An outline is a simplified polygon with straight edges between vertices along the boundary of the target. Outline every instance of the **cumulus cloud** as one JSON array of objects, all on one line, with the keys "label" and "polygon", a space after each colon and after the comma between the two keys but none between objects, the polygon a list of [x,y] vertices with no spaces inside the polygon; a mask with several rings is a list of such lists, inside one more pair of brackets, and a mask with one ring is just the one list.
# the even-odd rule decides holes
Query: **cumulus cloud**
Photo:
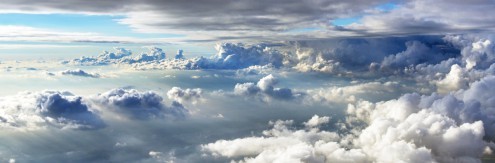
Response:
[{"label": "cumulus cloud", "polygon": [[26,92],[20,93],[14,96],[8,96],[0,98],[0,127],[23,129],[29,130],[48,127],[79,129],[97,129],[105,126],[99,116],[89,109],[87,105],[82,102],[82,97],[76,96],[68,92],[48,91],[44,91],[40,92]]},{"label": "cumulus cloud", "polygon": [[185,59],[185,56],[183,54],[183,50],[181,49],[180,48],[177,52],[177,53],[174,58],[177,59]]},{"label": "cumulus cloud", "polygon": [[83,56],[82,57],[70,60],[66,60],[61,62],[63,64],[67,64],[87,66],[99,65],[118,64],[129,64],[140,63],[153,62],[163,60],[167,57],[166,56],[162,49],[155,47],[148,47],[149,51],[148,53],[142,53],[139,55],[133,56],[131,51],[127,49],[115,47],[115,52],[111,52],[105,51],[98,56],[93,56],[89,57]]},{"label": "cumulus cloud", "polygon": [[261,65],[256,65],[250,66],[246,68],[236,70],[236,75],[239,76],[257,75],[267,75],[271,72],[277,69],[271,64],[266,64],[268,65],[259,66]]},{"label": "cumulus cloud", "polygon": [[178,118],[180,119],[186,117],[188,114],[188,110],[184,108],[182,104],[174,100],[170,106],[166,106],[163,102],[163,98],[156,93],[151,91],[141,92],[137,90],[133,89],[114,89],[98,95],[92,98],[97,104],[104,106],[104,109],[108,107],[118,114],[122,114],[128,117],[138,119],[150,119],[173,118]]},{"label": "cumulus cloud", "polygon": [[150,52],[148,53],[150,54],[144,53],[133,58],[125,58],[119,62],[124,62],[133,63],[138,62],[136,63],[144,62],[157,61],[162,60],[166,58],[166,54],[164,53],[162,49],[155,47],[149,47]]},{"label": "cumulus cloud", "polygon": [[270,122],[274,129],[262,131],[263,136],[253,136],[228,140],[218,140],[212,143],[201,145],[203,151],[212,155],[229,158],[237,162],[257,162],[261,161],[274,162],[278,161],[301,162],[480,162],[481,157],[493,138],[494,124],[492,92],[488,86],[495,82],[495,77],[487,77],[472,84],[468,89],[455,92],[444,96],[436,94],[429,95],[409,94],[404,95],[397,99],[374,103],[366,101],[359,101],[354,104],[349,104],[345,121],[333,124],[335,132],[324,130],[322,125],[330,123],[330,117],[314,116],[306,122],[301,123],[306,127],[300,130],[292,126],[293,120]]},{"label": "cumulus cloud", "polygon": [[117,63],[120,59],[133,55],[131,51],[127,49],[115,47],[114,50],[117,52],[111,52],[105,51],[101,54],[98,56],[94,57],[90,57],[82,56],[82,57],[70,60],[62,61],[63,64],[84,65],[105,65],[113,63]]},{"label": "cumulus cloud", "polygon": [[276,99],[289,100],[301,95],[302,94],[294,93],[291,89],[287,88],[275,88],[279,81],[278,78],[275,77],[271,74],[260,79],[256,84],[254,83],[240,83],[236,84],[234,90],[234,94],[243,96],[260,97],[263,99],[268,100],[271,98]]},{"label": "cumulus cloud", "polygon": [[465,88],[468,86],[468,79],[467,79],[465,70],[460,67],[459,65],[455,64],[456,65],[452,65],[450,72],[446,75],[444,79],[439,80],[436,84],[440,93],[445,93],[453,91],[460,89]]},{"label": "cumulus cloud", "polygon": [[269,44],[259,44],[248,46],[243,44],[223,43],[216,46],[218,53],[209,57],[197,57],[189,59],[185,59],[182,50],[179,50],[177,55],[173,58],[167,59],[165,54],[162,49],[154,47],[150,47],[150,53],[143,53],[140,55],[132,57],[132,53],[128,50],[121,48],[115,48],[116,53],[105,52],[97,57],[84,57],[70,60],[62,61],[63,64],[84,65],[104,65],[113,64],[128,65],[136,69],[140,69],[144,70],[149,69],[185,69],[189,70],[194,69],[240,69],[247,68],[251,66],[267,66],[269,65],[276,68],[283,66],[285,59],[284,55],[275,49],[271,48]]},{"label": "cumulus cloud", "polygon": [[424,64],[435,64],[441,61],[446,59],[455,57],[455,54],[443,54],[440,48],[445,48],[445,46],[434,46],[431,48],[422,43],[418,41],[405,42],[406,48],[407,49],[394,55],[390,55],[384,58],[381,62],[381,69],[393,69],[402,68],[413,65]]},{"label": "cumulus cloud", "polygon": [[[166,59],[162,49],[151,47],[149,54],[144,53],[131,58],[131,53],[124,49],[118,49],[116,54],[107,52],[97,57],[85,57],[62,62],[79,65],[96,65],[115,64],[128,65],[133,68],[142,70],[151,69],[218,69],[241,70],[240,73],[254,73],[263,69],[273,68],[278,69],[292,69],[297,71],[352,75],[358,75],[370,71],[384,73],[404,73],[420,71],[429,71],[429,67],[437,65],[450,68],[451,65],[441,65],[446,64],[449,59],[461,60],[462,56],[459,51],[464,47],[454,45],[453,40],[439,36],[414,36],[409,37],[365,38],[329,39],[328,40],[287,42],[283,44],[257,44],[249,45],[229,43],[217,44],[216,48],[218,52],[210,57],[198,57],[187,59],[182,57]],[[182,56],[183,51],[179,50],[178,55]],[[455,62],[448,62],[450,64]]]},{"label": "cumulus cloud", "polygon": [[[308,128],[296,130],[291,125],[295,122],[291,120],[284,120],[271,121],[268,123],[274,127],[270,130],[263,131],[263,136],[257,136],[242,138],[231,140],[219,140],[213,143],[205,144],[201,146],[204,151],[213,155],[231,158],[243,158],[238,162],[324,162],[325,160],[329,162],[361,162],[366,161],[366,155],[360,150],[345,151],[336,141],[340,139],[339,135],[335,132],[321,131],[318,126],[329,122],[327,117],[314,116],[310,121],[306,122]],[[322,123],[314,122],[322,119]]]},{"label": "cumulus cloud", "polygon": [[100,74],[96,73],[89,73],[84,71],[80,69],[75,69],[77,70],[68,70],[60,71],[59,73],[62,75],[69,75],[85,77],[98,78],[100,77]]},{"label": "cumulus cloud", "polygon": [[188,89],[183,89],[179,87],[174,87],[167,92],[167,97],[172,100],[177,101],[181,103],[188,102],[190,102],[194,104],[201,100],[202,100],[202,89],[198,88],[192,89],[186,88]]}]

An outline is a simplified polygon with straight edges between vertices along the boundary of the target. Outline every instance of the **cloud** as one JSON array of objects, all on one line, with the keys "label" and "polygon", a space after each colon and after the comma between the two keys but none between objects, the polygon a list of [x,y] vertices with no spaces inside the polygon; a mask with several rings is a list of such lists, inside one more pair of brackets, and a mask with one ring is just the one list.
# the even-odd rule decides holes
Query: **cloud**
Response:
[{"label": "cloud", "polygon": [[246,68],[236,70],[236,75],[239,76],[257,75],[267,75],[271,73],[269,72],[272,72],[277,69],[271,64],[266,64],[268,65],[259,66],[261,65],[256,65],[250,66]]},{"label": "cloud", "polygon": [[[432,34],[462,33],[475,31],[491,31],[494,21],[490,10],[495,5],[489,0],[481,0],[472,2],[437,0],[423,0],[400,1],[375,0],[371,1],[357,0],[343,1],[327,0],[314,1],[308,0],[277,0],[265,1],[257,0],[251,3],[243,2],[227,2],[216,0],[198,0],[187,2],[147,0],[140,1],[130,0],[87,3],[81,0],[59,3],[54,1],[40,2],[33,0],[26,0],[18,1],[8,0],[0,8],[0,13],[61,14],[116,15],[124,17],[117,20],[121,24],[129,26],[135,31],[143,33],[161,33],[186,34],[184,38],[167,40],[192,41],[243,40],[263,40],[270,41],[314,39],[348,36],[382,36]],[[111,38],[98,35],[74,39],[80,41],[111,42],[115,41],[124,42],[131,40],[150,41],[137,38],[115,37]],[[352,18],[359,17],[357,21],[350,25],[338,26],[329,23],[342,18]],[[388,10],[377,9],[380,5],[394,3],[394,7]],[[45,36],[36,39],[47,40]],[[154,43],[165,40],[155,39]],[[433,6],[429,4],[440,4]]]},{"label": "cloud", "polygon": [[182,89],[179,87],[172,87],[167,93],[167,97],[172,100],[182,103],[186,102],[190,102],[194,104],[202,100],[202,89],[198,88],[192,89]]},{"label": "cloud", "polygon": [[[373,103],[366,101],[359,101],[354,104],[349,104],[345,121],[329,124],[331,117],[324,117],[314,116],[306,122],[301,123],[306,127],[300,129],[293,125],[293,120],[270,122],[274,129],[262,131],[262,136],[251,136],[229,140],[220,140],[200,146],[204,152],[219,157],[225,157],[231,159],[235,162],[257,162],[261,161],[274,162],[278,161],[293,162],[479,162],[481,157],[493,138],[494,128],[492,91],[487,87],[495,82],[495,77],[491,76],[474,83],[467,89],[458,91],[444,96],[436,94],[429,95],[409,94],[404,95],[397,99]],[[324,125],[331,125],[333,131],[327,131]]]},{"label": "cloud", "polygon": [[[364,14],[363,12],[374,8],[378,5],[390,2],[383,0],[375,0],[371,1],[355,0],[343,2],[332,0],[313,1],[307,0],[299,1],[295,0],[287,1],[274,0],[268,1],[257,1],[252,3],[240,2],[225,2],[216,0],[196,1],[187,3],[183,2],[147,0],[141,1],[128,0],[116,2],[115,1],[92,3],[88,4],[84,1],[79,0],[61,3],[47,2],[39,2],[31,0],[7,1],[0,9],[0,13],[17,13],[46,14],[61,13],[97,15],[117,15],[125,17],[117,20],[121,24],[127,25],[135,31],[143,33],[163,33],[186,34],[186,37],[179,40],[193,41],[237,40],[246,39],[282,40],[286,38],[297,39],[325,38],[346,35],[346,36],[358,34],[333,26],[329,22],[335,19]],[[318,29],[306,32],[300,29]],[[191,7],[190,3],[197,4]]]},{"label": "cloud", "polygon": [[96,129],[104,127],[105,125],[98,115],[89,109],[87,105],[82,102],[82,97],[76,96],[68,92],[48,91],[44,91],[40,92],[25,92],[12,96],[0,97],[0,126],[4,128],[10,128],[30,130],[49,127],[76,129]]},{"label": "cloud", "polygon": [[[55,29],[35,27],[33,26],[9,25],[0,25],[0,41],[5,42],[13,41],[18,42],[26,42],[65,43],[69,42],[76,43],[130,43],[153,44],[166,44],[168,41],[158,38],[154,39],[150,38],[146,39],[132,37],[118,36],[108,36],[104,34],[99,33],[95,33],[84,31],[80,32],[66,31],[62,31]],[[17,45],[13,44],[13,46],[6,47],[4,46],[0,48],[4,49],[8,48],[9,49],[24,47],[47,48],[70,47],[74,47],[74,45],[62,46],[64,45],[46,45],[42,46],[38,45],[27,45],[23,44],[21,45]]]},{"label": "cloud", "polygon": [[372,82],[352,84],[347,86],[335,86],[326,88],[322,88],[310,90],[306,91],[310,101],[323,101],[338,103],[343,103],[354,102],[360,99],[364,99],[376,101],[385,100],[390,95],[395,98],[398,94],[399,96],[401,92],[406,92],[411,89],[404,85],[399,84],[399,82],[387,81],[389,82]]},{"label": "cloud", "polygon": [[183,50],[181,49],[180,48],[177,52],[177,53],[174,58],[177,59],[185,59],[185,56],[183,54]]},{"label": "cloud", "polygon": [[460,67],[459,65],[455,64],[456,65],[452,65],[450,72],[446,75],[444,79],[439,80],[436,84],[439,92],[441,93],[445,93],[457,90],[464,88],[467,88],[469,80],[466,77],[465,70]]},{"label": "cloud", "polygon": [[85,77],[95,78],[99,78],[101,75],[97,73],[89,73],[84,71],[80,69],[75,69],[77,70],[68,70],[60,71],[59,73],[62,75],[69,75]]},{"label": "cloud", "polygon": [[150,52],[148,53],[150,54],[143,53],[131,59],[125,58],[119,62],[127,62],[131,63],[138,62],[138,63],[143,62],[157,61],[162,60],[166,58],[166,56],[162,49],[155,47],[149,47]]},{"label": "cloud", "polygon": [[114,50],[117,52],[111,52],[105,51],[101,54],[98,56],[94,57],[90,57],[82,56],[82,57],[70,60],[66,60],[61,62],[62,64],[83,65],[89,66],[94,65],[105,65],[113,63],[117,63],[121,60],[120,59],[128,57],[132,55],[131,51],[127,49],[115,47]]},{"label": "cloud", "polygon": [[[232,158],[243,158],[238,162],[324,162],[325,159],[329,162],[335,161],[338,162],[361,162],[365,160],[365,155],[359,150],[348,151],[342,150],[338,143],[334,143],[340,138],[338,134],[333,132],[321,131],[318,126],[308,125],[309,128],[297,130],[293,129],[292,124],[295,122],[291,120],[279,120],[268,123],[273,126],[273,129],[263,131],[263,136],[242,138],[231,140],[219,140],[213,143],[205,144],[201,146],[202,150],[215,156],[220,156]],[[328,152],[330,157],[327,157],[323,154]],[[305,123],[312,124],[311,120]],[[319,117],[314,115],[315,119],[319,119]],[[327,120],[328,117],[320,117]],[[347,156],[356,156],[354,157],[345,157]],[[322,124],[329,122],[325,121]]]},{"label": "cloud", "polygon": [[136,119],[144,119],[142,120],[151,119],[175,118],[179,119],[184,118],[188,115],[188,110],[183,107],[179,102],[173,101],[170,106],[166,106],[163,102],[163,98],[156,93],[151,91],[143,92],[133,89],[114,89],[91,98],[98,104],[101,105],[106,109],[108,107],[118,114],[122,114],[128,117]]},{"label": "cloud", "polygon": [[[420,0],[414,0],[412,1],[405,1],[405,3],[397,5],[397,7],[389,11],[364,15],[358,23],[355,23],[345,27],[349,29],[356,30],[372,34],[384,35],[389,34],[419,34],[432,33],[441,34],[458,32],[485,31],[489,31],[493,30],[492,26],[494,22],[492,16],[482,16],[488,14],[485,10],[487,11],[495,5],[492,1],[484,0],[469,2],[460,1],[428,0],[424,1]],[[432,4],[439,4],[437,5],[430,5]]]},{"label": "cloud", "polygon": [[[438,46],[434,46],[431,48],[424,44],[418,41],[411,41],[405,43],[406,47],[406,50],[398,53],[394,55],[390,55],[384,58],[381,62],[381,69],[392,69],[403,68],[411,65],[426,64],[435,64],[440,62],[440,61],[455,57],[455,54],[444,54]],[[443,47],[445,46],[440,46]]]},{"label": "cloud", "polygon": [[143,53],[139,55],[133,56],[132,51],[124,48],[115,47],[115,52],[111,52],[105,51],[98,56],[93,56],[89,57],[83,56],[82,57],[70,60],[65,60],[60,63],[64,64],[79,65],[88,66],[97,65],[120,64],[133,64],[153,62],[158,62],[166,59],[166,55],[161,48],[153,47],[148,47],[150,53]]},{"label": "cloud", "polygon": [[[360,135],[360,142],[374,146],[379,145],[382,138],[378,139],[377,135],[395,135],[395,132],[402,132],[393,139],[399,139],[404,138],[415,143],[416,146],[424,146],[432,150],[432,153],[436,154],[436,160],[450,162],[455,160],[460,161],[473,161],[480,157],[484,147],[487,145],[483,138],[493,139],[494,121],[492,114],[493,105],[490,97],[492,93],[487,86],[491,84],[495,81],[495,77],[491,76],[476,82],[472,83],[468,89],[459,91],[443,96],[435,94],[428,96],[421,96],[417,94],[408,94],[403,96],[398,99],[374,104],[366,102],[361,102],[356,105],[350,105],[348,112],[357,118],[361,119],[370,124]],[[374,140],[374,142],[370,144],[370,140]],[[392,140],[385,140],[389,142]]]},{"label": "cloud", "polygon": [[297,93],[293,93],[291,89],[287,88],[275,88],[275,85],[277,85],[279,81],[278,78],[275,77],[271,74],[268,75],[260,79],[256,84],[252,83],[239,83],[235,85],[234,92],[235,95],[257,97],[259,97],[265,100],[270,100],[271,98],[276,99],[286,100],[290,100],[298,96],[300,96],[301,95]]},{"label": "cloud", "polygon": [[189,59],[185,59],[182,55],[183,51],[179,50],[179,58],[176,57],[167,59],[162,49],[151,46],[149,54],[144,53],[140,55],[133,57],[131,51],[121,48],[115,48],[117,52],[113,53],[106,52],[96,57],[84,57],[70,60],[62,61],[63,64],[84,65],[100,65],[115,64],[128,65],[136,69],[146,70],[147,69],[211,69],[240,69],[258,65],[262,66],[266,65],[270,65],[277,68],[282,66],[284,61],[284,56],[277,50],[270,48],[268,44],[260,44],[248,46],[242,44],[224,43],[216,46],[218,53],[210,57],[198,57]]}]

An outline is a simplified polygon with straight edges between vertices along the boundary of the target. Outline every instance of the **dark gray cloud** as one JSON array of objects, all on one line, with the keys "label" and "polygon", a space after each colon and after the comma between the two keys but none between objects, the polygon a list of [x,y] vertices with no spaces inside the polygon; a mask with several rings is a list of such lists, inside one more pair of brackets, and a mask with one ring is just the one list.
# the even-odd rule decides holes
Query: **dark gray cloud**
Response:
[{"label": "dark gray cloud", "polygon": [[98,104],[103,105],[104,108],[113,108],[115,113],[125,115],[132,118],[141,119],[154,119],[171,118],[180,119],[185,118],[188,114],[188,110],[184,108],[182,104],[174,100],[170,106],[166,106],[163,102],[163,98],[156,93],[151,91],[143,92],[133,89],[114,89],[94,97],[94,101]]},{"label": "dark gray cloud", "polygon": [[[327,22],[329,18],[333,18],[367,9],[384,2],[379,0],[373,1],[355,0],[349,1],[319,0],[315,1],[309,0],[298,0],[242,1],[206,0],[183,1],[177,0],[146,0],[142,1],[136,0],[112,1],[93,1],[75,0],[62,2],[49,0],[41,2],[39,1],[27,0],[15,1],[9,0],[4,2],[1,8],[3,10],[19,10],[25,12],[84,12],[108,14],[126,14],[130,13],[130,18],[128,22],[139,21],[134,19],[144,19],[148,21],[139,23],[140,25],[147,26],[155,26],[161,28],[196,30],[196,29],[205,30],[284,30],[288,27],[298,24],[311,22],[312,23]],[[150,13],[149,17],[143,17],[139,14],[133,15],[135,13]],[[168,21],[167,18],[175,20],[176,21]]]},{"label": "dark gray cloud", "polygon": [[65,70],[60,72],[61,75],[67,75],[80,76],[84,77],[99,78],[100,76],[100,74],[96,73],[89,73],[80,69],[75,69],[77,70]]},{"label": "dark gray cloud", "polygon": [[48,127],[62,128],[83,129],[97,129],[105,126],[105,125],[98,115],[91,111],[86,104],[82,102],[82,97],[78,96],[75,96],[68,92],[48,91],[44,91],[40,92],[24,92],[14,96],[9,96],[0,98],[0,127],[13,128],[24,130],[33,130]]},{"label": "dark gray cloud", "polygon": [[[129,26],[138,31],[148,33],[158,32],[163,33],[185,33],[192,36],[193,40],[199,40],[226,37],[249,37],[253,35],[261,37],[298,28],[317,27],[327,28],[331,19],[355,14],[389,1],[385,0],[375,0],[371,1],[359,0],[344,1],[328,0],[275,0],[265,1],[261,0],[251,1],[196,0],[188,1],[169,0],[165,1],[157,0],[146,0],[142,1],[136,0],[112,1],[90,1],[76,0],[60,2],[56,1],[39,1],[29,0],[15,1],[7,0],[0,8],[0,12],[51,13],[79,13],[123,15],[126,17],[118,21]],[[195,33],[201,34],[194,37]]]},{"label": "dark gray cloud", "polygon": [[446,0],[413,0],[411,1],[405,1],[394,9],[390,11],[365,15],[360,22],[343,28],[355,30],[370,34],[421,34],[428,34],[463,33],[467,33],[483,31],[493,31],[495,26],[494,16],[494,12],[490,9],[495,7],[495,3],[491,0],[483,0],[469,1],[456,0],[452,1]]},{"label": "dark gray cloud", "polygon": [[[245,1],[201,0],[187,1],[170,0],[165,1],[157,0],[91,1],[76,0],[60,2],[51,0],[47,1],[24,0],[18,1],[9,0],[4,2],[0,8],[0,12],[9,13],[13,12],[30,13],[88,13],[92,14],[121,15],[125,17],[118,22],[128,25],[137,31],[147,33],[163,33],[184,34],[188,36],[182,40],[195,41],[213,41],[231,39],[268,40],[272,41],[281,40],[294,40],[348,36],[365,36],[435,34],[483,31],[490,31],[494,29],[495,20],[491,9],[495,6],[494,2],[490,0],[465,1],[431,0],[424,1],[420,0],[403,1],[377,0],[368,1],[360,0],[340,1],[332,0],[265,0]],[[340,26],[331,25],[331,21],[338,18],[357,17],[362,16],[361,20],[350,25]],[[387,11],[376,9],[378,5],[391,2],[399,5]],[[317,31],[298,33],[289,31],[313,27]]]}]

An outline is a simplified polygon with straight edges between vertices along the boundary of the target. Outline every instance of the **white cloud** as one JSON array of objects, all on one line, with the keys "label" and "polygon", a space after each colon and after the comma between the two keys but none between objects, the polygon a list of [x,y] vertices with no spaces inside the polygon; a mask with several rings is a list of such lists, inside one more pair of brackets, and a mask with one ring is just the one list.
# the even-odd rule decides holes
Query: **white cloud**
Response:
[{"label": "white cloud", "polygon": [[192,89],[186,88],[188,89],[182,89],[179,87],[172,87],[167,93],[167,97],[172,100],[177,101],[181,103],[190,102],[194,104],[202,100],[202,93],[203,95],[202,89],[198,88]]},{"label": "white cloud", "polygon": [[400,94],[400,92],[408,90],[409,88],[405,86],[398,83],[398,82],[389,81],[384,83],[378,82],[358,83],[353,85],[343,86],[335,86],[327,88],[323,88],[310,90],[307,90],[307,94],[311,101],[326,101],[340,103],[354,102],[359,99],[372,99],[376,96],[377,97],[387,97],[384,95],[391,94]]},{"label": "white cloud", "polygon": [[360,101],[353,105],[348,106],[346,122],[333,125],[342,127],[335,132],[330,132],[322,129],[321,124],[329,123],[329,117],[314,116],[304,124],[307,128],[301,129],[292,126],[293,120],[270,122],[274,129],[263,131],[263,136],[253,136],[228,140],[218,140],[212,143],[202,145],[203,151],[212,155],[224,157],[241,162],[275,162],[279,161],[304,162],[455,162],[479,162],[493,135],[494,128],[493,109],[492,95],[494,91],[486,90],[487,86],[495,82],[495,77],[487,77],[478,82],[473,83],[469,89],[459,91],[454,94],[443,96],[436,94],[428,96],[421,96],[417,94],[407,94],[395,100],[373,103],[365,101]]},{"label": "white cloud", "polygon": [[462,69],[459,65],[455,64],[456,65],[452,65],[450,72],[446,75],[444,79],[440,80],[436,83],[439,92],[444,93],[450,92],[453,91],[460,89],[465,88],[468,86],[468,80],[465,73],[466,73],[464,69]]},{"label": "white cloud", "polygon": [[271,98],[276,99],[289,100],[301,95],[300,93],[293,93],[292,89],[286,88],[275,88],[275,85],[279,84],[278,83],[278,78],[275,77],[271,74],[268,75],[260,79],[256,84],[252,83],[237,83],[235,86],[234,90],[234,94],[242,96],[255,97],[261,98],[263,100],[269,101]]},{"label": "white cloud", "polygon": [[[213,143],[205,144],[201,146],[203,151],[211,153],[214,155],[232,158],[244,158],[238,162],[324,162],[324,160],[346,162],[364,161],[364,155],[358,150],[348,151],[342,150],[340,146],[334,142],[340,138],[337,133],[324,131],[320,131],[318,126],[307,126],[310,128],[298,130],[292,130],[291,126],[294,122],[290,120],[285,121],[280,120],[270,123],[274,129],[262,131],[264,136],[256,137],[249,137],[230,140],[219,140]],[[348,158],[345,156],[357,156],[353,158]],[[330,158],[324,155],[327,151]],[[326,120],[329,117],[321,117]],[[328,121],[324,121],[320,123],[328,123]],[[310,124],[310,121],[305,124]]]}]

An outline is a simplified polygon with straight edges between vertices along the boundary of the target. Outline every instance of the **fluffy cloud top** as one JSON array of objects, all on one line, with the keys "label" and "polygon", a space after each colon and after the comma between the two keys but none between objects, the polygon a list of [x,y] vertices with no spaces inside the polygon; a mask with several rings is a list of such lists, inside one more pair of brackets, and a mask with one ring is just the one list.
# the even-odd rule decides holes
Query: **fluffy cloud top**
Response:
[{"label": "fluffy cloud top", "polygon": [[202,89],[198,88],[192,89],[182,89],[179,87],[174,87],[167,92],[167,97],[172,100],[177,101],[181,103],[188,102],[196,103],[200,100],[202,99]]},{"label": "fluffy cloud top", "polygon": [[130,64],[137,63],[150,62],[164,60],[166,56],[162,49],[155,47],[149,47],[149,53],[143,53],[136,56],[132,56],[132,52],[130,50],[122,48],[114,48],[116,52],[111,52],[105,51],[98,56],[94,57],[95,56],[89,57],[83,56],[83,57],[70,60],[63,61],[60,63],[64,64],[81,65],[87,66],[92,65],[99,65],[118,64],[122,63],[123,64]]},{"label": "fluffy cloud top", "polygon": [[101,94],[97,96],[93,97],[94,100],[105,107],[109,107],[113,109],[119,113],[123,113],[129,117],[139,119],[181,118],[183,118],[188,115],[188,110],[184,108],[181,104],[176,101],[172,102],[171,106],[166,106],[163,102],[163,98],[156,93],[151,91],[143,92],[133,89],[114,89],[107,92]]},{"label": "fluffy cloud top", "polygon": [[177,59],[185,59],[185,56],[183,54],[183,50],[181,49],[180,48],[177,52],[177,53],[174,58]]},{"label": "fluffy cloud top", "polygon": [[[306,122],[308,128],[297,130],[292,129],[293,120],[269,122],[273,129],[263,131],[263,136],[242,138],[231,140],[220,140],[213,143],[205,144],[201,146],[203,150],[217,156],[222,156],[232,158],[245,157],[238,162],[324,162],[325,160],[329,162],[346,162],[365,161],[366,157],[360,150],[344,151],[336,141],[340,139],[339,135],[333,132],[323,131],[319,130],[319,125],[328,123],[328,117],[322,117],[314,116],[310,121]],[[316,120],[324,120],[320,123],[313,122]]]},{"label": "fluffy cloud top", "polygon": [[331,132],[323,130],[321,126],[328,123],[331,118],[315,116],[304,123],[305,129],[296,129],[292,127],[293,121],[282,121],[270,122],[274,127],[270,130],[263,131],[263,136],[254,136],[229,140],[219,140],[215,142],[202,145],[203,151],[212,155],[225,157],[242,162],[382,162],[479,162],[481,157],[493,138],[494,129],[493,92],[488,86],[495,83],[495,77],[486,77],[480,81],[473,83],[469,89],[460,91],[444,96],[433,94],[429,96],[421,96],[417,94],[406,94],[398,99],[374,103],[363,101],[348,105],[346,122],[333,124],[339,132]]},{"label": "fluffy cloud top", "polygon": [[244,83],[240,84],[240,83],[236,84],[234,90],[234,94],[238,95],[247,96],[255,96],[260,97],[266,100],[269,100],[270,98],[286,100],[290,100],[301,94],[297,94],[293,93],[291,89],[287,88],[275,88],[275,85],[279,84],[278,83],[278,79],[271,74],[260,79],[256,84],[252,83]]},{"label": "fluffy cloud top", "polygon": [[383,82],[385,83],[377,82],[360,83],[356,84],[347,86],[340,86],[342,87],[336,86],[327,88],[323,88],[312,90],[308,90],[307,94],[310,98],[311,101],[324,101],[335,102],[339,103],[354,102],[359,99],[371,99],[375,98],[384,97],[389,94],[395,94],[393,93],[399,94],[403,91],[409,89],[405,86],[401,85],[397,82],[388,81],[390,82]]},{"label": "fluffy cloud top", "polygon": [[268,44],[260,44],[249,46],[243,44],[223,43],[216,46],[218,53],[210,57],[198,57],[189,59],[185,59],[182,50],[179,50],[175,58],[167,59],[165,54],[161,48],[151,47],[149,54],[146,53],[133,57],[131,51],[116,47],[117,53],[111,53],[105,52],[99,56],[95,57],[83,57],[76,59],[61,62],[64,64],[83,65],[97,65],[118,64],[129,65],[134,68],[139,69],[240,69],[258,65],[262,66],[269,65],[278,68],[282,66],[285,60],[284,54],[274,49],[270,48]]},{"label": "fluffy cloud top", "polygon": [[96,129],[104,126],[103,122],[98,115],[89,110],[87,105],[82,102],[82,98],[78,96],[75,96],[68,92],[46,91],[41,92],[26,92],[13,96],[9,96],[0,98],[0,123],[2,127],[25,129],[29,130],[32,129],[43,128],[49,126],[60,128],[89,129]]}]

